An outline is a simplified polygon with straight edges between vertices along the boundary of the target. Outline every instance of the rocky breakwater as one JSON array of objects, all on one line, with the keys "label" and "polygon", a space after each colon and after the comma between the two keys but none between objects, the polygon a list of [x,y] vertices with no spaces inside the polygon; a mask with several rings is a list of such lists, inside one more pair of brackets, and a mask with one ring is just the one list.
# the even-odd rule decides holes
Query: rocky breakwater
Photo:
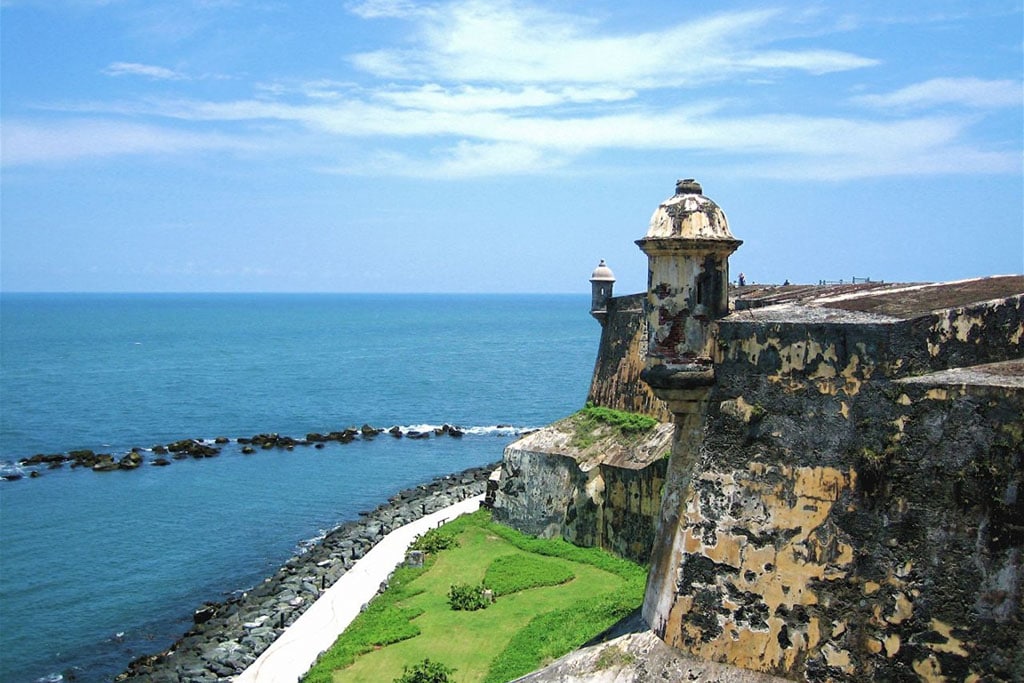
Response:
[{"label": "rocky breakwater", "polygon": [[485,492],[492,472],[498,467],[497,463],[434,479],[428,483],[402,491],[371,512],[361,513],[361,519],[339,526],[303,553],[292,557],[273,575],[254,588],[223,603],[207,603],[194,611],[194,626],[165,651],[136,659],[114,680],[177,683],[226,682],[246,668],[328,588],[346,572],[390,531],[436,511]]},{"label": "rocky breakwater", "polygon": [[[41,476],[40,468],[59,469],[69,462],[72,469],[85,469],[97,472],[110,472],[120,470],[134,470],[147,463],[153,466],[166,467],[174,460],[214,458],[221,454],[222,447],[233,442],[227,437],[219,436],[211,441],[199,438],[182,439],[166,444],[157,444],[148,449],[133,447],[126,454],[98,453],[90,449],[71,450],[67,453],[37,454],[17,460],[17,466],[8,463],[6,471],[0,473],[0,480],[20,480],[27,472],[30,479]],[[358,439],[371,440],[385,432],[395,438],[425,439],[432,436],[459,438],[467,433],[464,428],[446,423],[438,427],[418,428],[394,426],[387,430],[366,424],[359,428],[351,427],[326,433],[311,432],[303,439],[275,433],[265,433],[234,439],[243,455],[251,455],[259,451],[281,450],[291,451],[298,447],[311,447],[321,449],[329,442],[347,444]],[[498,429],[515,429],[508,425],[498,425]],[[147,460],[146,451],[155,456]]]}]

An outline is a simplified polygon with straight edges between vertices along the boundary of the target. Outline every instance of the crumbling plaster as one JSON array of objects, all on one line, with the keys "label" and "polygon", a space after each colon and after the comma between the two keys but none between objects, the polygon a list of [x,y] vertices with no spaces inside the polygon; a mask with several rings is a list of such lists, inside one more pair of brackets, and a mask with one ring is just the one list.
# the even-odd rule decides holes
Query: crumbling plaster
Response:
[{"label": "crumbling plaster", "polygon": [[875,314],[854,323],[831,311],[794,321],[768,308],[721,320],[715,383],[695,437],[680,440],[670,462],[644,611],[651,626],[670,644],[702,658],[806,680],[1012,680],[1024,677],[1021,601],[1022,487],[1024,397],[1006,367],[986,377],[922,373],[972,358],[981,363],[1020,356],[1020,296],[903,319]]}]

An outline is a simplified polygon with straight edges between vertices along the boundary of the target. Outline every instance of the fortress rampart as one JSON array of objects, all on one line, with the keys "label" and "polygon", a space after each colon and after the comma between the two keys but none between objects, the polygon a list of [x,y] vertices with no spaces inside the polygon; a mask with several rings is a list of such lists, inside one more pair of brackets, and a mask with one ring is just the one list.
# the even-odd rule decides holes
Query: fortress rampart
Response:
[{"label": "fortress rampart", "polygon": [[[548,436],[532,435],[509,447],[497,509],[529,511],[508,515],[510,523],[548,515],[545,532],[635,556],[648,519],[653,526],[644,619],[665,643],[699,658],[807,681],[951,681],[1024,680],[1024,276],[1004,276],[941,284],[733,287],[724,305],[728,254],[738,246],[722,213],[694,181],[680,181],[676,195],[657,209],[646,237],[638,243],[651,260],[649,288],[640,307],[638,297],[611,297],[610,270],[596,278],[593,314],[602,324],[602,338],[589,399],[597,405],[667,416],[675,427],[662,434],[669,459],[592,450],[583,456]],[[628,520],[616,511],[630,496],[605,496],[613,469],[629,465],[636,495],[644,492],[648,512],[654,487],[663,489],[655,512]],[[554,461],[562,474],[548,478]],[[601,532],[588,521],[601,518]]]}]

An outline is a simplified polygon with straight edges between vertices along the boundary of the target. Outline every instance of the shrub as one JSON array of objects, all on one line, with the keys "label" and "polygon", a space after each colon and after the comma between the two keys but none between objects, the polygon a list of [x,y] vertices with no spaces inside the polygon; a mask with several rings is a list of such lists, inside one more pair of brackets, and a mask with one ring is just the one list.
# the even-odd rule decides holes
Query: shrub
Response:
[{"label": "shrub", "polygon": [[455,670],[439,662],[427,658],[411,667],[407,666],[403,667],[403,675],[394,679],[394,683],[449,683]]},{"label": "shrub", "polygon": [[452,610],[473,611],[483,609],[489,606],[491,600],[484,594],[485,588],[482,584],[474,586],[466,584],[456,584],[451,586],[448,600]]},{"label": "shrub", "polygon": [[429,554],[433,554],[451,548],[458,547],[458,542],[454,533],[450,533],[439,529],[432,529],[416,539],[410,546],[413,550],[419,550]]}]

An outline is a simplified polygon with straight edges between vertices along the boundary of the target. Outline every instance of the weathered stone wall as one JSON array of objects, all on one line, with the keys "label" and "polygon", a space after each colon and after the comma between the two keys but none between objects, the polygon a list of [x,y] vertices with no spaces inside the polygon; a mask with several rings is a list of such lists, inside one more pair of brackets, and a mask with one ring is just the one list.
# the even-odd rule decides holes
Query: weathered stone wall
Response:
[{"label": "weathered stone wall", "polygon": [[1024,614],[1021,607],[1024,518],[1024,364],[1013,360],[967,371],[945,369],[1024,357],[1021,296],[939,311],[893,310],[901,302],[852,302],[842,310],[778,310],[735,314],[720,323],[716,377],[696,447],[675,449],[666,474],[665,504],[649,582],[644,614],[667,643],[700,657],[806,680],[1024,680]]},{"label": "weathered stone wall", "polygon": [[597,546],[641,563],[648,562],[654,537],[672,431],[672,424],[663,424],[641,438],[625,438],[608,433],[584,449],[573,445],[572,417],[512,443],[505,449],[500,486],[494,508],[495,519],[527,533],[547,538],[561,537],[580,546]]},{"label": "weathered stone wall", "polygon": [[663,422],[671,421],[671,416],[664,403],[654,395],[646,384],[640,380],[640,374],[645,365],[648,340],[648,329],[643,307],[646,295],[637,294],[612,298],[608,301],[606,321],[602,329],[600,344],[587,400],[596,405],[636,413],[649,415]]}]

